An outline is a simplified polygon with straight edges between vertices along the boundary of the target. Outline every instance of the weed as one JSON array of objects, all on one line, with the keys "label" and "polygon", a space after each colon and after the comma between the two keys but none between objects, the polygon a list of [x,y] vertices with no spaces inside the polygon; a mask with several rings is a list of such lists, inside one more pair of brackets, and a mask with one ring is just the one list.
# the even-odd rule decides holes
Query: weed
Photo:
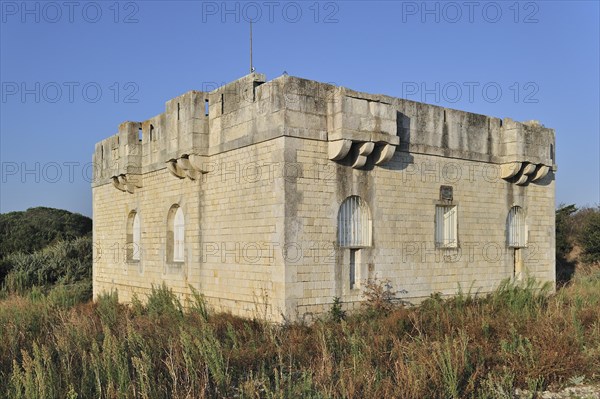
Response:
[{"label": "weed", "polygon": [[405,291],[394,291],[390,280],[388,279],[381,280],[377,279],[367,279],[362,295],[365,300],[364,305],[368,312],[374,314],[384,314],[389,312],[397,305],[402,305],[406,303],[396,295],[407,292]]},{"label": "weed", "polygon": [[332,321],[338,323],[346,317],[346,313],[342,308],[342,302],[340,298],[339,297],[335,297],[334,296],[332,305],[329,312],[329,316]]}]

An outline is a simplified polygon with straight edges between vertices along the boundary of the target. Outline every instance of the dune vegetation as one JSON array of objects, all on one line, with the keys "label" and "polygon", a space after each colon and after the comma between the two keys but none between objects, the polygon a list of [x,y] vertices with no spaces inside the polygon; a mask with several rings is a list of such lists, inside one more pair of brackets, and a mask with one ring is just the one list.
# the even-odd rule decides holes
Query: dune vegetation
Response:
[{"label": "dune vegetation", "polygon": [[94,302],[90,301],[91,238],[86,234],[66,240],[59,240],[31,253],[15,252],[1,258],[8,270],[0,291],[0,397],[15,398],[445,398],[512,398],[517,387],[532,393],[569,386],[600,383],[600,266],[595,257],[598,211],[588,211],[584,219],[577,210],[561,207],[557,212],[557,260],[569,266],[558,289],[531,279],[518,282],[506,280],[491,294],[479,295],[457,289],[457,295],[447,299],[435,294],[418,306],[406,306],[397,295],[403,287],[391,287],[387,281],[370,281],[366,286],[364,307],[348,314],[336,298],[328,313],[311,324],[295,322],[272,324],[264,321],[259,313],[251,320],[212,311],[199,293],[180,301],[166,286],[155,287],[147,298],[138,298],[128,305],[119,304],[117,293],[103,295]]}]

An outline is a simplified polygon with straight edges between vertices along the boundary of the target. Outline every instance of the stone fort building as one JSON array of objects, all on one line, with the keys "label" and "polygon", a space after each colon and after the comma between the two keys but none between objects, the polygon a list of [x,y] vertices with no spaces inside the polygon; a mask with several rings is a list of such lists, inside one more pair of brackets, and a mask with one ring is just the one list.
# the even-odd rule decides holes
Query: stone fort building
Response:
[{"label": "stone fort building", "polygon": [[494,289],[501,280],[529,274],[543,281],[555,281],[554,229],[555,183],[554,131],[534,121],[520,123],[382,95],[375,95],[285,75],[267,82],[263,74],[253,73],[210,92],[190,91],[167,102],[165,112],[142,122],[123,122],[118,133],[96,144],[94,155],[93,208],[95,253],[93,271],[94,295],[117,289],[120,300],[129,301],[134,293],[141,298],[163,282],[183,299],[196,288],[213,308],[244,316],[262,316],[274,320],[299,318],[328,311],[335,296],[351,307],[360,302],[367,279],[389,280],[394,289],[405,291],[403,298],[415,302],[437,291],[450,296],[460,287],[483,293]]}]

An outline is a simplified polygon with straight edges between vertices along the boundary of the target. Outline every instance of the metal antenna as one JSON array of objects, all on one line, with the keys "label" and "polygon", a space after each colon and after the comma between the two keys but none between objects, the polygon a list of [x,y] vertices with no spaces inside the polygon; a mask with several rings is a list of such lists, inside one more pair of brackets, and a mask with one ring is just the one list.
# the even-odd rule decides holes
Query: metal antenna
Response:
[{"label": "metal antenna", "polygon": [[254,72],[253,62],[253,58],[252,37],[252,20],[250,20],[250,73]]}]

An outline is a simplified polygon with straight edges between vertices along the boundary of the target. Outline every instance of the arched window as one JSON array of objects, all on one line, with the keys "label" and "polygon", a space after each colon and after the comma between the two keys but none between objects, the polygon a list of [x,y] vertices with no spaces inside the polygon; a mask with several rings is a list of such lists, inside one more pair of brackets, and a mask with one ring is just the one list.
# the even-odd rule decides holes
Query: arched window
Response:
[{"label": "arched window", "polygon": [[139,214],[135,211],[131,211],[128,217],[127,230],[127,261],[140,261],[141,248],[140,244],[141,240],[141,230],[140,219]]},{"label": "arched window", "polygon": [[337,231],[338,237],[338,245],[342,248],[349,248],[348,258],[349,288],[354,289],[359,287],[359,283],[363,274],[364,259],[360,248],[371,247],[372,238],[372,221],[370,212],[367,204],[359,196],[350,196],[344,200],[340,206],[338,213],[338,226]]},{"label": "arched window", "polygon": [[350,196],[341,204],[338,213],[338,243],[341,248],[361,248],[371,246],[371,240],[372,222],[370,212],[367,204],[359,196]]},{"label": "arched window", "polygon": [[182,208],[175,204],[169,211],[168,220],[168,226],[167,247],[169,260],[173,262],[184,262],[185,258],[185,222]]},{"label": "arched window", "polygon": [[507,243],[509,247],[518,248],[525,247],[527,244],[527,231],[525,219],[525,212],[521,207],[517,206],[513,206],[509,212],[507,220]]},{"label": "arched window", "polygon": [[181,208],[178,208],[175,214],[174,223],[174,249],[173,260],[176,262],[184,262],[184,233],[185,229],[183,212]]}]

